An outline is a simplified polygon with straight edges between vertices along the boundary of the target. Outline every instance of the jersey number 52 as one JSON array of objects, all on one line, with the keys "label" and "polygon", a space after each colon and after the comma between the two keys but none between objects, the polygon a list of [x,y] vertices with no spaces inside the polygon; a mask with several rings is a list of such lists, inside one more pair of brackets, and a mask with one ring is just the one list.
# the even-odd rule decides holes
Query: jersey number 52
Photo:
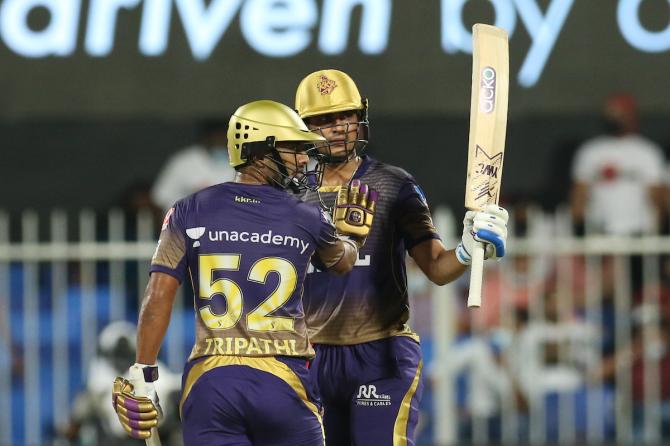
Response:
[{"label": "jersey number 52", "polygon": [[[243,315],[244,299],[242,289],[235,281],[219,277],[214,279],[214,271],[239,271],[241,254],[204,254],[199,256],[199,299],[210,300],[219,293],[226,299],[226,313],[218,314],[213,311],[211,305],[206,305],[200,308],[199,312],[204,323],[211,330],[225,330],[233,327],[239,322]],[[279,277],[278,285],[267,298],[245,316],[248,330],[261,331],[294,331],[294,319],[289,317],[269,316],[288,301],[295,290],[297,285],[297,272],[295,266],[286,259],[275,257],[266,257],[256,261],[250,269],[247,277],[249,281],[264,284],[270,273],[277,273]]]}]

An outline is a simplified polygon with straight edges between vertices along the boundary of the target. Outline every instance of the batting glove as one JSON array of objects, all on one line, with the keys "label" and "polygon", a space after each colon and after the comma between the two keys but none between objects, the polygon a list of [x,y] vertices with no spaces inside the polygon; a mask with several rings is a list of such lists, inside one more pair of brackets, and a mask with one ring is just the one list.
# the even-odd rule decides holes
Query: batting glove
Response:
[{"label": "batting glove", "polygon": [[457,245],[456,252],[457,258],[459,262],[465,265],[470,265],[471,261],[471,256],[475,241],[482,242],[485,244],[485,259],[493,258],[497,259],[501,258],[505,255],[507,234],[507,223],[509,218],[508,213],[504,208],[494,204],[487,204],[479,212],[471,211],[466,212],[463,222],[464,228],[461,242]]},{"label": "batting glove", "polygon": [[371,229],[378,195],[376,191],[372,190],[365,184],[361,184],[359,180],[353,180],[349,187],[340,187],[334,212],[334,218],[335,226],[338,232],[343,235],[349,236],[362,246]]},{"label": "batting glove", "polygon": [[[151,429],[157,426],[159,420],[162,416],[162,411],[153,381],[157,380],[157,375],[153,377],[147,377],[143,372],[147,369],[158,370],[154,367],[149,367],[139,364],[135,364],[130,368],[129,375],[135,384],[123,377],[116,377],[113,386],[112,400],[114,409],[122,426],[129,436],[138,439],[148,439],[151,435]],[[142,392],[147,395],[138,395],[135,387],[143,387]]]}]

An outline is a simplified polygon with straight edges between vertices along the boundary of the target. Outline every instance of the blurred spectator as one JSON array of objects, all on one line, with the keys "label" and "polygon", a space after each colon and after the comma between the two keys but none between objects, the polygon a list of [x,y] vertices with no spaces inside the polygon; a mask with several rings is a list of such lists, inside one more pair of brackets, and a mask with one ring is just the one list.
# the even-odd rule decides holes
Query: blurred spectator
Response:
[{"label": "blurred spectator", "polygon": [[[545,420],[545,431],[543,435],[550,443],[559,440],[560,399],[568,396],[572,409],[576,436],[582,439],[587,435],[588,417],[599,417],[598,425],[604,425],[608,435],[613,431],[613,420],[612,393],[600,387],[596,388],[587,387],[589,377],[598,366],[598,334],[597,327],[575,317],[560,317],[557,295],[550,292],[545,296],[543,304],[543,317],[531,320],[526,326],[520,329],[510,349],[509,363],[511,371],[518,381],[532,411],[543,413]],[[592,405],[593,411],[588,413],[587,401],[591,396],[592,401],[598,401],[598,407]],[[531,423],[531,430],[538,427]]]},{"label": "blurred spectator", "polygon": [[585,383],[585,372],[597,364],[598,354],[597,331],[595,327],[575,318],[564,320],[559,317],[558,301],[555,293],[547,293],[544,302],[544,318],[532,320],[520,330],[513,346],[513,356],[518,359],[514,361],[524,391],[531,401],[548,392],[574,391]]},{"label": "blurred spectator", "polygon": [[141,234],[138,234],[138,227],[143,217],[151,218],[153,230],[153,234],[145,234],[157,239],[161,229],[163,218],[163,209],[155,204],[152,198],[152,185],[144,181],[135,181],[128,186],[122,193],[118,201],[117,205],[121,207],[125,215],[125,240],[137,240]]},{"label": "blurred spectator", "polygon": [[165,210],[169,208],[178,200],[197,191],[215,184],[233,180],[235,172],[229,164],[227,152],[227,121],[219,120],[205,120],[200,125],[198,141],[193,145],[183,148],[171,157],[163,167],[152,189],[151,194],[153,201]]},{"label": "blurred spectator", "polygon": [[639,235],[653,232],[656,228],[657,219],[662,207],[662,181],[664,162],[662,150],[657,144],[638,134],[639,128],[636,100],[628,94],[616,94],[607,99],[604,110],[604,122],[606,133],[587,141],[578,149],[572,169],[573,185],[571,200],[572,215],[575,223],[584,227],[590,232],[611,235]]},{"label": "blurred spectator", "polygon": [[[663,439],[670,439],[670,290],[663,288],[659,297],[658,306],[649,303],[641,305],[633,311],[633,320],[635,324],[635,333],[631,349],[634,426],[635,438],[641,441],[644,437],[645,425],[645,417],[654,417],[654,414],[644,411],[649,408],[644,402],[648,397],[648,392],[652,393],[657,397],[660,404],[658,415],[661,429],[660,433]],[[654,379],[646,380],[646,367],[655,368],[658,380]]]},{"label": "blurred spectator", "polygon": [[494,441],[501,441],[503,406],[511,399],[515,399],[517,408],[523,408],[525,404],[514,381],[510,376],[503,360],[503,352],[509,344],[509,336],[503,329],[491,334],[473,333],[472,320],[464,307],[463,314],[457,321],[457,331],[454,344],[450,347],[447,356],[449,360],[443,364],[431,363],[428,369],[428,378],[431,382],[436,376],[445,374],[454,380],[456,395],[458,434],[460,441],[474,440],[473,428],[476,423],[485,427],[487,439]]},{"label": "blurred spectator", "polygon": [[[135,361],[135,345],[136,329],[134,325],[125,321],[118,321],[110,324],[101,331],[98,340],[98,356],[91,361],[84,390],[75,398],[70,424],[62,430],[63,436],[70,441],[80,440],[84,443],[109,446],[136,445],[137,441],[127,436],[118,420],[110,400],[111,387],[109,383],[113,381],[115,376],[121,375],[127,371],[127,363]],[[160,430],[161,436],[164,440],[173,435],[178,435],[177,405],[180,386],[180,376],[172,373],[163,364],[157,386],[166,399],[163,404],[165,418]]]}]

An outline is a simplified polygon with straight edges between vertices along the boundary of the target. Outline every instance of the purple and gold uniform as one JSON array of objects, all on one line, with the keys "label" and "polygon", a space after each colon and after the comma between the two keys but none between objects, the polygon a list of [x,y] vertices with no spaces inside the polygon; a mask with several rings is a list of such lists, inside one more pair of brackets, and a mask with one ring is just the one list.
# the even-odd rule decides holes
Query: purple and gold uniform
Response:
[{"label": "purple and gold uniform", "polygon": [[156,252],[152,260],[151,271],[170,274],[181,282],[188,277],[194,290],[196,321],[196,341],[184,372],[181,408],[185,444],[190,445],[218,444],[293,445],[323,445],[323,430],[319,414],[320,404],[307,378],[306,358],[311,358],[314,353],[308,339],[301,298],[303,281],[311,259],[314,254],[327,266],[335,265],[343,255],[342,243],[338,243],[331,221],[318,207],[304,203],[284,191],[269,185],[224,183],[201,191],[178,202],[167,214]]},{"label": "purple and gold uniform", "polygon": [[[316,270],[307,276],[303,298],[311,340],[315,343],[316,357],[310,371],[316,378],[325,408],[324,420],[329,445],[371,444],[396,445],[411,444],[418,415],[418,402],[422,391],[421,372],[422,363],[418,337],[406,324],[409,314],[405,264],[406,251],[424,241],[439,237],[433,225],[429,209],[421,189],[411,175],[399,168],[387,165],[369,157],[364,157],[352,179],[358,179],[380,193],[374,223],[354,269],[346,275],[336,275],[325,271],[325,266],[315,262]],[[307,192],[303,198],[306,202],[323,202],[328,208],[333,206],[337,188],[322,187],[319,192]]]}]

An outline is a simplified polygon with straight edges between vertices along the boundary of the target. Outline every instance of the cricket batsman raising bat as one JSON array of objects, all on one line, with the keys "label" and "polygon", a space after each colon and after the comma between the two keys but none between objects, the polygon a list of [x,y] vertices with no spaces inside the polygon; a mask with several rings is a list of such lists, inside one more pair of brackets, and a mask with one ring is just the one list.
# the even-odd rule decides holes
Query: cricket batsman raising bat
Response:
[{"label": "cricket batsman raising bat", "polygon": [[507,232],[506,225],[508,218],[507,212],[498,205],[503,165],[508,103],[509,70],[508,37],[505,31],[493,26],[477,24],[473,28],[473,61],[471,107],[465,206],[469,210],[464,220],[463,240],[457,249],[457,254],[462,263],[471,263],[471,274],[468,307],[477,307],[481,306],[481,290],[483,263],[485,258],[499,258],[504,255]]}]

